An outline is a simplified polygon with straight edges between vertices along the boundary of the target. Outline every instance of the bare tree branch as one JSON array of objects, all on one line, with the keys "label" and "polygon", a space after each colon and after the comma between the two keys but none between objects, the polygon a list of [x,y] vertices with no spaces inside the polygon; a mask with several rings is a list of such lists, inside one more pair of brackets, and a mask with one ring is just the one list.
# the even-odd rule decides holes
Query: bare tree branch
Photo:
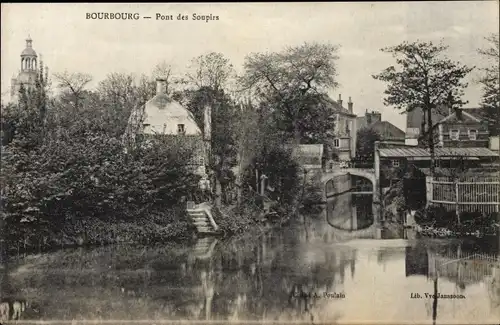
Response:
[{"label": "bare tree branch", "polygon": [[88,83],[92,81],[92,77],[90,74],[82,73],[76,72],[78,73],[71,73],[66,71],[61,73],[55,73],[54,76],[58,84],[57,86],[62,90],[69,91],[74,98],[74,105],[75,109],[79,109],[79,102],[82,91],[83,92],[84,88]]}]

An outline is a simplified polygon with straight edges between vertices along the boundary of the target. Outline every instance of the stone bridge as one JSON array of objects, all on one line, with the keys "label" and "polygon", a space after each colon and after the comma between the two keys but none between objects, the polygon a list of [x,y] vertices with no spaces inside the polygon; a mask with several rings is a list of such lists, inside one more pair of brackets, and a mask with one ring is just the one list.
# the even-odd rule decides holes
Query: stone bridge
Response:
[{"label": "stone bridge", "polygon": [[370,180],[375,188],[376,181],[375,170],[373,169],[351,168],[342,168],[329,171],[323,172],[321,179],[323,184],[326,184],[330,180],[338,176],[349,175],[354,175],[358,176],[363,177]]},{"label": "stone bridge", "polygon": [[331,170],[323,171],[321,178],[321,182],[323,189],[323,198],[326,203],[327,199],[327,185],[329,181],[333,181],[337,176],[353,175],[357,176],[362,177],[369,180],[372,184],[373,202],[372,206],[375,224],[379,224],[381,218],[380,201],[380,193],[378,189],[378,183],[375,172],[375,169],[361,168],[340,168],[338,167]]}]

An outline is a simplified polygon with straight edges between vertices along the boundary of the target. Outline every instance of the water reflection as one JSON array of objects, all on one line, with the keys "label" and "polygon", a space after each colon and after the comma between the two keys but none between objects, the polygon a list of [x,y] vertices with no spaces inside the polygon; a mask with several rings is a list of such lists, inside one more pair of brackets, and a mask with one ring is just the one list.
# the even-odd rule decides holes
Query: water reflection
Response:
[{"label": "water reflection", "polygon": [[355,230],[367,228],[373,224],[373,212],[372,208],[373,196],[372,194],[355,194],[347,192],[327,199],[326,210],[328,221],[333,227],[345,230]]},{"label": "water reflection", "polygon": [[[354,323],[369,320],[384,322],[405,322],[432,323],[433,313],[439,322],[471,323],[484,322],[498,322],[500,294],[500,272],[492,257],[496,257],[496,253],[469,249],[464,243],[443,241],[367,240],[341,241],[324,236],[327,232],[318,230],[327,227],[323,219],[313,223],[318,231],[311,231],[306,241],[301,228],[293,228],[223,241],[205,237],[189,248],[174,245],[151,248],[131,247],[107,247],[85,250],[62,251],[26,258],[19,264],[10,264],[2,279],[2,297],[22,298],[29,302],[21,318],[28,319],[58,320],[85,319],[152,319],[227,320],[265,320],[321,322],[347,321]],[[439,299],[437,304],[430,298],[411,299],[411,293],[434,294],[434,283],[441,294],[463,294],[466,299]]]}]

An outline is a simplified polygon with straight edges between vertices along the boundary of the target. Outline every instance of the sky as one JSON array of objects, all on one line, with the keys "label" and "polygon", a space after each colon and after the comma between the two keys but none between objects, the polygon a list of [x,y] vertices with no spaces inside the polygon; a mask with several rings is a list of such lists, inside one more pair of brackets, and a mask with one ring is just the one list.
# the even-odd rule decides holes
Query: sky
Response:
[{"label": "sky", "polygon": [[[213,51],[223,53],[240,72],[246,55],[253,52],[272,52],[307,42],[340,44],[339,57],[337,64],[339,86],[329,92],[335,100],[340,93],[345,103],[350,95],[354,104],[354,114],[363,115],[366,110],[376,110],[382,113],[382,118],[405,130],[405,117],[393,108],[383,106],[385,84],[371,77],[396,62],[390,54],[382,53],[381,48],[398,44],[403,41],[443,41],[449,48],[446,55],[467,65],[480,67],[485,64],[475,50],[487,46],[484,37],[499,31],[499,1],[448,1],[438,2],[424,1],[418,2],[252,3],[112,4],[97,3],[93,4],[50,4],[22,3],[1,5],[1,81],[2,99],[9,90],[11,78],[17,74],[20,67],[20,53],[25,47],[25,40],[29,34],[33,40],[33,47],[42,58],[51,73],[65,71],[90,73],[94,79],[92,88],[109,73],[118,72],[140,74],[150,74],[157,63],[164,62],[172,65],[176,74],[184,73],[192,58]],[[472,72],[468,78],[469,82],[465,97],[471,107],[478,106],[481,94],[480,86],[476,82],[479,72]],[[140,13],[140,20],[98,20],[86,19],[88,13]],[[219,20],[201,21],[192,19],[193,14],[218,16]],[[156,20],[157,13],[164,16],[173,15],[174,20]],[[176,20],[178,14],[189,15],[189,20]],[[148,15],[152,19],[142,19]]]}]

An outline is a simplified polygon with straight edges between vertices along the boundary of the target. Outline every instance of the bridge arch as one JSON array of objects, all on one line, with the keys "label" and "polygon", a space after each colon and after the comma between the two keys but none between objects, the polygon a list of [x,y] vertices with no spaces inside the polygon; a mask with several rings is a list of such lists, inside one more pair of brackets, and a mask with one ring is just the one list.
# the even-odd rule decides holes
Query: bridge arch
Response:
[{"label": "bridge arch", "polygon": [[351,175],[359,176],[370,180],[372,183],[374,190],[376,187],[376,178],[374,170],[370,170],[351,168],[347,168],[345,169],[336,170],[334,171],[325,173],[322,177],[322,183],[326,185],[327,182],[338,176]]},{"label": "bridge arch", "polygon": [[374,219],[375,225],[379,224],[381,218],[380,203],[380,197],[377,185],[377,181],[374,169],[345,168],[343,169],[339,169],[329,172],[325,172],[321,178],[322,183],[323,187],[323,198],[325,203],[327,200],[327,186],[328,182],[333,180],[335,177],[349,175],[353,175],[365,178],[369,180],[372,184],[373,192],[373,201],[372,208]]}]

